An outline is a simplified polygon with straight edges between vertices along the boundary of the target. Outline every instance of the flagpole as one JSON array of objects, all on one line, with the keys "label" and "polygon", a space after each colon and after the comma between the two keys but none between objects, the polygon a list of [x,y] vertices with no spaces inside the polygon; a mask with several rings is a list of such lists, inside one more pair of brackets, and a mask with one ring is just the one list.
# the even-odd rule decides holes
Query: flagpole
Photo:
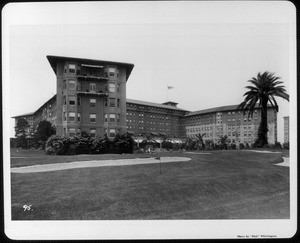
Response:
[{"label": "flagpole", "polygon": [[166,102],[170,101],[168,99],[168,94],[169,86],[167,84],[167,98]]}]

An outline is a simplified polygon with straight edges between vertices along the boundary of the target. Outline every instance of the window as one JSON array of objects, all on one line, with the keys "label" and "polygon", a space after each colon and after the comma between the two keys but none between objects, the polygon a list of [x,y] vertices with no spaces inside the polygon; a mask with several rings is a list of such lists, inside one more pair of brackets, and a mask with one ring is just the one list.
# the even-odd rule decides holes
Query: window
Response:
[{"label": "window", "polygon": [[114,83],[109,83],[109,92],[110,92],[114,93],[116,90],[116,84]]},{"label": "window", "polygon": [[80,91],[81,91],[81,82],[78,82],[77,85],[77,90]]},{"label": "window", "polygon": [[96,105],[96,99],[92,98],[94,99],[90,99],[90,107],[95,107]]},{"label": "window", "polygon": [[63,96],[64,104],[65,106],[67,104],[66,97],[67,96]]},{"label": "window", "polygon": [[120,99],[117,99],[117,108],[121,107],[120,106]]},{"label": "window", "polygon": [[90,83],[89,87],[91,88],[89,88],[90,92],[95,92],[96,90],[96,84],[94,83]]},{"label": "window", "polygon": [[75,96],[69,96],[69,105],[74,106],[75,104]]},{"label": "window", "polygon": [[69,112],[69,121],[74,122],[75,120],[75,112]]},{"label": "window", "polygon": [[96,114],[92,113],[90,115],[90,121],[91,123],[95,123],[96,121]]},{"label": "window", "polygon": [[104,121],[107,122],[108,120],[108,115],[106,113],[104,116]]},{"label": "window", "polygon": [[77,128],[77,134],[80,135],[81,135],[81,129],[79,128]]},{"label": "window", "polygon": [[77,105],[80,106],[81,104],[81,98],[79,96],[77,99]]},{"label": "window", "polygon": [[64,121],[68,121],[67,120],[66,112],[63,112],[63,115]]},{"label": "window", "polygon": [[115,72],[116,72],[115,68],[109,68],[109,76],[115,76]]},{"label": "window", "polygon": [[77,121],[80,122],[81,118],[81,113],[77,113]]},{"label": "window", "polygon": [[76,81],[72,80],[69,80],[69,90],[76,90]]},{"label": "window", "polygon": [[109,135],[112,139],[113,138],[116,136],[116,129],[109,129]]},{"label": "window", "polygon": [[63,80],[63,89],[66,89],[67,88],[66,84],[66,80]]},{"label": "window", "polygon": [[90,128],[90,136],[93,137],[96,135],[96,129],[94,128]]},{"label": "window", "polygon": [[117,92],[120,92],[120,84],[117,84]]},{"label": "window", "polygon": [[105,106],[106,108],[108,104],[108,100],[106,99],[105,99]]},{"label": "window", "polygon": [[116,118],[116,115],[114,114],[109,114],[109,121],[111,122],[115,122]]},{"label": "window", "polygon": [[69,64],[69,73],[75,73],[76,69],[76,68],[75,64]]},{"label": "window", "polygon": [[72,136],[76,135],[76,131],[75,128],[69,128],[69,136]]},{"label": "window", "polygon": [[115,107],[115,98],[109,98],[109,103],[110,107]]}]

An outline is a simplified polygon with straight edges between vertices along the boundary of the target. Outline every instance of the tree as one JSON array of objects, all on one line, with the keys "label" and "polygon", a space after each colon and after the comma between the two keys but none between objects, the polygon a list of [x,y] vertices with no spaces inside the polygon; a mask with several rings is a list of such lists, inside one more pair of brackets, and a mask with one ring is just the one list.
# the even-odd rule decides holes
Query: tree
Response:
[{"label": "tree", "polygon": [[223,135],[225,136],[220,136],[219,141],[218,141],[220,145],[221,150],[222,149],[226,149],[227,151],[228,147],[228,144],[227,146],[228,139],[227,135]]},{"label": "tree", "polygon": [[34,136],[36,144],[37,144],[43,148],[44,150],[47,139],[56,133],[56,129],[55,128],[49,121],[45,120],[39,122],[36,132]]},{"label": "tree", "polygon": [[28,147],[28,143],[27,139],[28,133],[29,124],[27,120],[23,118],[21,118],[17,120],[17,124],[15,128],[16,144],[17,147],[26,148]]},{"label": "tree", "polygon": [[274,110],[278,113],[278,106],[275,97],[280,97],[288,101],[289,101],[289,96],[286,92],[285,88],[282,84],[279,77],[274,76],[275,73],[265,72],[262,74],[258,72],[257,77],[253,77],[252,79],[248,80],[253,86],[248,86],[244,87],[249,90],[244,94],[245,97],[243,102],[236,108],[239,110],[244,110],[244,113],[248,111],[248,117],[252,117],[255,106],[259,101],[259,106],[261,109],[261,120],[260,125],[258,131],[258,136],[255,144],[261,147],[268,144],[267,131],[268,133],[267,112],[268,102]]},{"label": "tree", "polygon": [[198,150],[206,148],[205,147],[205,146],[204,142],[203,137],[205,134],[206,133],[202,134],[198,133],[200,134],[198,134],[194,137],[196,137],[196,145],[198,149]]}]

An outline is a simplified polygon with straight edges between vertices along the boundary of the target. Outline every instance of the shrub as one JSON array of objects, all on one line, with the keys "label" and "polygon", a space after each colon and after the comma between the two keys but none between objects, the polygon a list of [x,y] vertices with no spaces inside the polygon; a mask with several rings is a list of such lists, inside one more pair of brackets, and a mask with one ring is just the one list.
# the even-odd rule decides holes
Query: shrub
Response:
[{"label": "shrub", "polygon": [[73,143],[75,147],[75,153],[78,154],[87,154],[91,153],[92,141],[90,137],[88,136],[74,136],[73,139]]},{"label": "shrub", "polygon": [[244,149],[245,147],[246,146],[242,143],[239,143],[239,149]]},{"label": "shrub", "polygon": [[100,154],[101,153],[108,153],[110,150],[110,146],[111,142],[108,138],[107,135],[104,135],[104,137],[98,136],[94,137],[94,138],[91,142],[91,152],[94,153]]},{"label": "shrub", "polygon": [[162,144],[162,148],[167,149],[168,150],[173,149],[173,145],[172,142],[168,141],[163,141]]},{"label": "shrub", "polygon": [[283,148],[282,147],[280,142],[275,142],[274,148],[279,149]]},{"label": "shrub", "polygon": [[270,143],[269,145],[268,143],[268,147],[266,147],[266,145],[263,146],[264,148],[269,148],[274,149],[275,148],[275,144]]},{"label": "shrub", "polygon": [[267,144],[265,144],[261,147],[264,148],[269,148],[269,145]]},{"label": "shrub", "polygon": [[49,150],[51,147],[54,150],[56,155],[64,155],[68,153],[69,145],[69,143],[68,138],[57,136],[59,135],[53,135],[47,140],[46,144],[46,148],[44,149]]},{"label": "shrub", "polygon": [[236,144],[234,143],[233,142],[230,146],[231,149],[236,149]]},{"label": "shrub", "polygon": [[287,143],[283,143],[283,147],[284,149],[288,149],[289,151],[289,142],[285,142]]},{"label": "shrub", "polygon": [[46,147],[45,152],[47,155],[54,155],[55,153],[55,152],[54,148],[50,147]]}]

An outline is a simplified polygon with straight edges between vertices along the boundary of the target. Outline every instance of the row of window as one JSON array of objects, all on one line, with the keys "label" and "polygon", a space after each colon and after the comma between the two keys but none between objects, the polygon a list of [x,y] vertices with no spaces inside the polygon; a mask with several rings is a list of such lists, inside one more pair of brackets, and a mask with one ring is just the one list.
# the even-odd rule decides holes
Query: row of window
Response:
[{"label": "row of window", "polygon": [[[109,121],[110,123],[119,122],[120,122],[120,116],[121,115],[112,113],[110,114],[105,114],[104,117],[104,121],[107,122]],[[68,121],[71,122],[75,122],[76,120],[76,113],[74,112],[69,112],[68,115]],[[90,113],[89,116],[90,123],[96,123],[96,119],[97,117],[95,113]],[[77,121],[80,122],[81,120],[81,113],[77,112]],[[66,123],[67,119],[67,113],[65,112],[63,114],[64,120]]]},{"label": "row of window", "polygon": [[[110,129],[108,130],[106,129],[105,128],[104,133],[109,134],[107,135],[111,138],[114,138],[115,137],[117,132],[119,132],[119,130],[117,129]],[[76,128],[68,128],[68,132],[69,136],[73,136],[76,135]],[[96,128],[90,128],[89,133],[91,137],[94,137],[96,134]],[[77,134],[80,135],[81,133],[81,129],[79,128],[77,128]],[[64,133],[67,134],[66,132],[66,128],[64,128]]]},{"label": "row of window", "polygon": [[[115,107],[119,108],[120,106],[120,99],[113,98],[109,98],[109,108],[110,107],[114,108]],[[75,106],[76,104],[76,96],[72,95],[69,95],[68,100],[69,105],[71,106]],[[95,98],[91,98],[89,101],[90,103],[90,107],[96,107],[96,104],[97,102]],[[81,104],[81,98],[79,97],[77,97],[77,105],[80,106]],[[67,99],[65,95],[64,98],[64,105],[67,105]],[[105,103],[105,107],[107,107],[108,105],[108,101],[106,98]]]},{"label": "row of window", "polygon": [[[67,71],[72,74],[75,74],[76,72],[76,64],[67,64],[69,65],[65,66],[64,71],[64,73],[67,73]],[[116,75],[117,74],[118,74],[116,70],[116,68],[110,67],[108,68],[108,72],[107,74],[112,77]],[[91,72],[91,75],[95,73],[95,69],[91,68],[89,68]]]},{"label": "row of window", "polygon": [[[109,82],[107,87],[107,85],[104,86],[104,91],[107,92],[115,93],[116,92],[120,92],[120,85],[115,83]],[[76,90],[76,81],[74,80],[69,80],[68,83],[68,90]],[[95,92],[99,91],[96,89],[96,83],[89,83],[89,92]],[[66,90],[67,88],[67,82],[65,79],[63,82],[63,89]],[[81,84],[79,81],[77,84],[77,90],[80,91],[82,90]]]}]

